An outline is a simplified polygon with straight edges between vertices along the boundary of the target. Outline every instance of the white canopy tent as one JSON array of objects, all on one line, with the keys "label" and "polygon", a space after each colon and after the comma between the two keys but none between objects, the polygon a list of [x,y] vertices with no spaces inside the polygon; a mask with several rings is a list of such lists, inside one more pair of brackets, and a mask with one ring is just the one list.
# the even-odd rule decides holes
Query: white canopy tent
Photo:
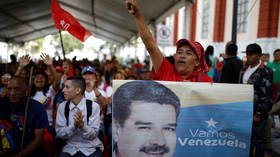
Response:
[{"label": "white canopy tent", "polygon": [[[125,7],[124,0],[58,0],[62,7],[64,9],[71,13],[85,28],[92,32],[94,37],[102,39],[110,43],[118,45],[122,45],[138,33],[132,17],[128,13]],[[0,41],[12,43],[16,42],[20,43],[36,39],[51,34],[59,32],[54,26],[51,15],[50,8],[51,0],[0,0]],[[152,22],[157,23],[162,21],[166,17],[192,0],[139,0],[139,4],[148,23]]]}]

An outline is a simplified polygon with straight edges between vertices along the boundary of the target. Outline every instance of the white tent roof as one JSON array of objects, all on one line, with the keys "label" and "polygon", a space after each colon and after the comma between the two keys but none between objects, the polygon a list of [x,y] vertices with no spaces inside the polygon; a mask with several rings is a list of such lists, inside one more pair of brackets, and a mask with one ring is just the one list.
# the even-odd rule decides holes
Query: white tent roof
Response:
[{"label": "white tent roof", "polygon": [[[124,0],[59,0],[61,7],[71,13],[85,28],[92,32],[93,36],[115,44],[123,44],[137,34],[136,27],[132,17],[125,8]],[[0,0],[0,40],[7,42],[23,42],[28,41],[51,34],[58,32],[53,23],[50,10],[50,4],[51,0]],[[166,13],[173,11],[185,5],[186,0],[139,0],[139,4],[148,23],[155,21],[159,21],[159,19],[163,19]]]}]

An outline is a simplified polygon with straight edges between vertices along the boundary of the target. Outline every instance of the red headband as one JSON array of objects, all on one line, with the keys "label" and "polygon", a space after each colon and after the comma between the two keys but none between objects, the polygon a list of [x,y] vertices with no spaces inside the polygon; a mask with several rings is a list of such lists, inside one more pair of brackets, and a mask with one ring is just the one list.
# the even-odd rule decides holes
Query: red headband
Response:
[{"label": "red headband", "polygon": [[190,46],[194,51],[197,56],[199,61],[199,65],[195,68],[195,71],[200,72],[208,72],[209,70],[208,66],[205,59],[205,54],[204,49],[200,43],[198,42],[190,41],[186,39],[181,39],[177,41],[176,46],[177,44],[177,49],[184,44],[186,44]]}]

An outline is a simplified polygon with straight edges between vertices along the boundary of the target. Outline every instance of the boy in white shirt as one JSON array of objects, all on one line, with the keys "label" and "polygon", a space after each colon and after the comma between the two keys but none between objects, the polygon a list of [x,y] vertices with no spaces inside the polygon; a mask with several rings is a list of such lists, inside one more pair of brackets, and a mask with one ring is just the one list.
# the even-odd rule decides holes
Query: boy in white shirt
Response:
[{"label": "boy in white shirt", "polygon": [[[89,115],[89,111],[87,105],[87,101],[83,96],[85,91],[86,85],[85,80],[80,77],[70,77],[65,81],[65,85],[63,89],[64,96],[67,101],[60,104],[57,112],[56,127],[57,137],[61,138],[66,140],[66,144],[63,149],[59,157],[72,156],[82,156],[97,157],[101,157],[103,149],[103,146],[101,142],[98,138],[98,133],[100,122],[99,107],[95,102],[91,102],[91,114]],[[65,116],[67,106],[69,108],[68,113],[68,117]]]}]

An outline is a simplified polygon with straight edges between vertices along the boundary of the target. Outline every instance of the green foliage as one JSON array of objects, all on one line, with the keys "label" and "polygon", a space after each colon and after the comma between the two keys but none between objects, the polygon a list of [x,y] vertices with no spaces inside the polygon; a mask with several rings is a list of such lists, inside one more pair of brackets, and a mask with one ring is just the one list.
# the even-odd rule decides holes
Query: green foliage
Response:
[{"label": "green foliage", "polygon": [[[83,48],[83,43],[71,35],[72,34],[66,33],[62,33],[62,37],[64,46],[65,52],[68,53],[74,50],[75,49],[82,50]],[[60,44],[60,38],[58,33],[54,35],[53,36],[55,41]]]},{"label": "green foliage", "polygon": [[43,38],[39,38],[33,41],[33,42],[37,43],[35,47],[34,45],[30,51],[32,52],[36,52],[37,53],[41,52],[43,48],[43,44],[45,41],[45,39]]},{"label": "green foliage", "polygon": [[[41,53],[43,49],[44,42],[46,42],[45,36],[34,40],[23,43],[19,43],[17,44],[13,43],[9,43],[8,55],[9,54],[15,54],[16,56],[22,53],[21,52],[25,53],[24,54],[28,52],[28,53],[35,54]],[[62,35],[65,52],[66,54],[73,51],[75,49],[82,50],[84,46],[82,42],[77,39],[67,32],[63,32]],[[59,45],[60,45],[60,40],[59,33],[55,33],[57,34],[52,35],[54,41],[51,41],[51,44],[56,43]]]}]

